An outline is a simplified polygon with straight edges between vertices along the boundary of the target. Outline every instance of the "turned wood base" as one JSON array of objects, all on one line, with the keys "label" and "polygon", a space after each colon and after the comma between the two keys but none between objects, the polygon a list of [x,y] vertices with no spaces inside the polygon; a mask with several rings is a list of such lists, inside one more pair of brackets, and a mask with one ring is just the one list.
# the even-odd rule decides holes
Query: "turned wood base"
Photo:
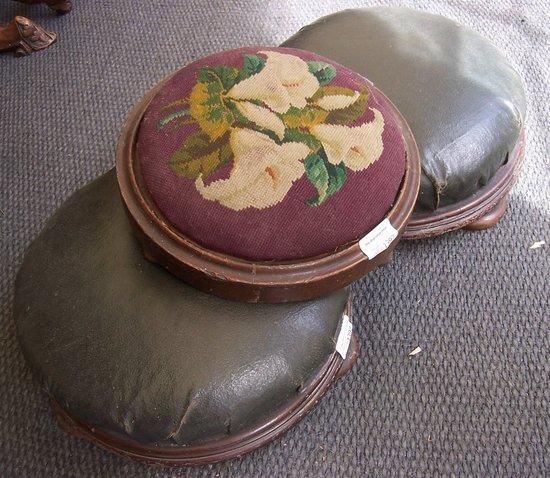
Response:
[{"label": "turned wood base", "polygon": [[49,7],[56,12],[61,15],[68,13],[72,10],[72,0],[14,0],[21,3],[30,4],[45,4]]},{"label": "turned wood base", "polygon": [[202,444],[167,448],[141,444],[120,435],[116,435],[89,423],[84,422],[71,415],[57,402],[52,399],[51,404],[56,421],[62,430],[76,437],[85,439],[110,452],[146,463],[165,466],[190,466],[208,464],[237,458],[271,442],[287,431],[310,412],[335,381],[347,373],[353,366],[357,359],[359,349],[357,336],[354,332],[345,361],[335,352],[320,372],[309,385],[305,387],[295,399],[276,412],[270,419],[251,430],[244,431],[238,434]]},{"label": "turned wood base", "polygon": [[443,207],[431,213],[414,213],[403,235],[404,239],[418,239],[437,236],[457,229],[476,230],[484,230],[495,226],[502,218],[506,211],[509,193],[519,174],[523,161],[525,141],[525,132],[522,131],[514,149],[510,155],[507,163],[500,168],[487,185],[471,197],[452,205]]},{"label": "turned wood base", "polygon": [[470,230],[481,230],[488,229],[495,226],[502,218],[506,212],[508,201],[508,196],[505,196],[490,210],[472,222],[466,225],[463,229]]},{"label": "turned wood base", "polygon": [[25,17],[17,16],[5,27],[0,27],[0,51],[8,51],[13,50],[16,56],[25,56],[37,51],[45,49],[56,42],[57,38],[56,34],[47,30]]}]

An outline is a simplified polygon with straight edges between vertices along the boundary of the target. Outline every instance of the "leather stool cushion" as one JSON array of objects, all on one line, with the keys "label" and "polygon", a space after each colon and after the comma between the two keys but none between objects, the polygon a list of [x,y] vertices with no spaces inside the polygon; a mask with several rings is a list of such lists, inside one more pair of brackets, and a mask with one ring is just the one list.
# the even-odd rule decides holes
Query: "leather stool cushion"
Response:
[{"label": "leather stool cushion", "polygon": [[305,27],[282,45],[312,51],[328,57],[366,76],[394,102],[411,127],[420,150],[423,174],[417,209],[434,210],[441,206],[453,204],[470,196],[486,184],[507,159],[519,137],[525,118],[526,100],[520,78],[497,48],[475,32],[441,16],[399,7],[378,7],[346,10],[323,18]]},{"label": "leather stool cushion", "polygon": [[53,217],[29,249],[17,279],[15,317],[20,341],[25,357],[47,392],[68,412],[86,422],[143,443],[168,446],[192,444],[234,434],[264,422],[275,410],[296,395],[320,369],[334,352],[335,338],[348,297],[346,289],[316,301],[277,305],[235,303],[210,296],[189,287],[162,269],[145,260],[132,233],[120,201],[115,174],[111,171],[74,194]]},{"label": "leather stool cushion", "polygon": [[243,48],[213,55],[187,65],[164,83],[150,104],[141,122],[137,140],[137,152],[144,185],[160,212],[174,229],[208,249],[244,259],[282,261],[308,258],[331,252],[362,237],[381,221],[393,205],[404,175],[406,158],[403,138],[386,101],[369,88],[370,83],[361,76],[325,58],[300,50],[269,48]]}]

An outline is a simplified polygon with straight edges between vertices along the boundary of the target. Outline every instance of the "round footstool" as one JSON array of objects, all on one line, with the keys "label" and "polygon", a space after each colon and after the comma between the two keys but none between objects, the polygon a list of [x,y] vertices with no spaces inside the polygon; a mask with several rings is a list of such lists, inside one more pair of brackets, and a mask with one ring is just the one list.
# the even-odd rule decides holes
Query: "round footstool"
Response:
[{"label": "round footstool", "polygon": [[366,76],[394,102],[410,125],[419,148],[422,166],[421,187],[414,214],[406,229],[404,238],[418,238],[437,235],[458,228],[482,229],[495,225],[505,212],[507,196],[520,169],[523,153],[526,100],[520,78],[497,48],[473,31],[441,16],[399,7],[378,7],[347,10],[325,17],[305,27],[285,42],[283,46],[305,49],[324,55]]},{"label": "round footstool", "polygon": [[357,355],[357,342],[350,330],[347,288],[315,301],[286,304],[247,304],[223,300],[197,291],[143,257],[121,203],[115,174],[112,170],[74,194],[50,220],[28,250],[16,282],[15,319],[24,356],[51,399],[56,416],[64,429],[117,453],[148,462],[175,465],[201,464],[236,457],[267,443],[292,426],[311,409],[331,384],[352,367]]},{"label": "round footstool", "polygon": [[414,138],[400,113],[383,94],[361,75],[314,53],[289,48],[251,47],[217,53],[187,64],[145,95],[128,117],[117,148],[117,173],[122,197],[147,258],[159,264],[195,288],[233,301],[277,303],[315,299],[346,286],[389,259],[412,213],[420,185],[420,162]]}]

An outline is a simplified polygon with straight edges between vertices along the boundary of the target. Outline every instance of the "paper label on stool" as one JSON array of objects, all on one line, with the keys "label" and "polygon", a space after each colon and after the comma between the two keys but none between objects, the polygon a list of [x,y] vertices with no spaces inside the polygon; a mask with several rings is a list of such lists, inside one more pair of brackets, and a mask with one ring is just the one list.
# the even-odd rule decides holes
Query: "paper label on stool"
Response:
[{"label": "paper label on stool", "polygon": [[350,344],[352,333],[352,324],[350,319],[348,315],[344,314],[340,331],[337,341],[336,346],[336,350],[341,356],[345,361]]},{"label": "paper label on stool", "polygon": [[389,247],[389,246],[397,236],[398,232],[391,224],[388,218],[386,218],[370,232],[359,241],[359,245],[363,253],[370,259],[372,259]]}]

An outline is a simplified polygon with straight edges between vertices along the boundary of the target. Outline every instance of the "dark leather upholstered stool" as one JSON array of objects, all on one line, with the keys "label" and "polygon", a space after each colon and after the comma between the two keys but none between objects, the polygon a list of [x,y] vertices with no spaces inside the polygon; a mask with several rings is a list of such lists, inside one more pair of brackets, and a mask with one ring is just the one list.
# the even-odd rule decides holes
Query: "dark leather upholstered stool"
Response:
[{"label": "dark leather upholstered stool", "polygon": [[17,278],[15,316],[20,342],[28,363],[51,398],[57,418],[65,429],[117,453],[148,462],[177,465],[206,463],[239,456],[271,440],[297,422],[315,404],[335,379],[349,370],[357,355],[357,341],[352,337],[345,360],[334,350],[341,334],[350,332],[343,317],[349,294],[346,288],[318,300],[291,304],[245,304],[216,298],[191,288],[161,268],[144,259],[121,204],[115,173],[111,171],[74,194],[57,212],[29,248]]},{"label": "dark leather upholstered stool", "polygon": [[328,57],[366,76],[394,102],[409,123],[419,147],[423,172],[417,206],[404,237],[415,238],[437,235],[458,228],[482,229],[495,225],[505,212],[507,196],[520,168],[523,152],[526,101],[521,80],[502,54],[480,35],[444,17],[399,7],[379,7],[347,10],[327,16],[303,28],[282,45],[312,51]]}]

